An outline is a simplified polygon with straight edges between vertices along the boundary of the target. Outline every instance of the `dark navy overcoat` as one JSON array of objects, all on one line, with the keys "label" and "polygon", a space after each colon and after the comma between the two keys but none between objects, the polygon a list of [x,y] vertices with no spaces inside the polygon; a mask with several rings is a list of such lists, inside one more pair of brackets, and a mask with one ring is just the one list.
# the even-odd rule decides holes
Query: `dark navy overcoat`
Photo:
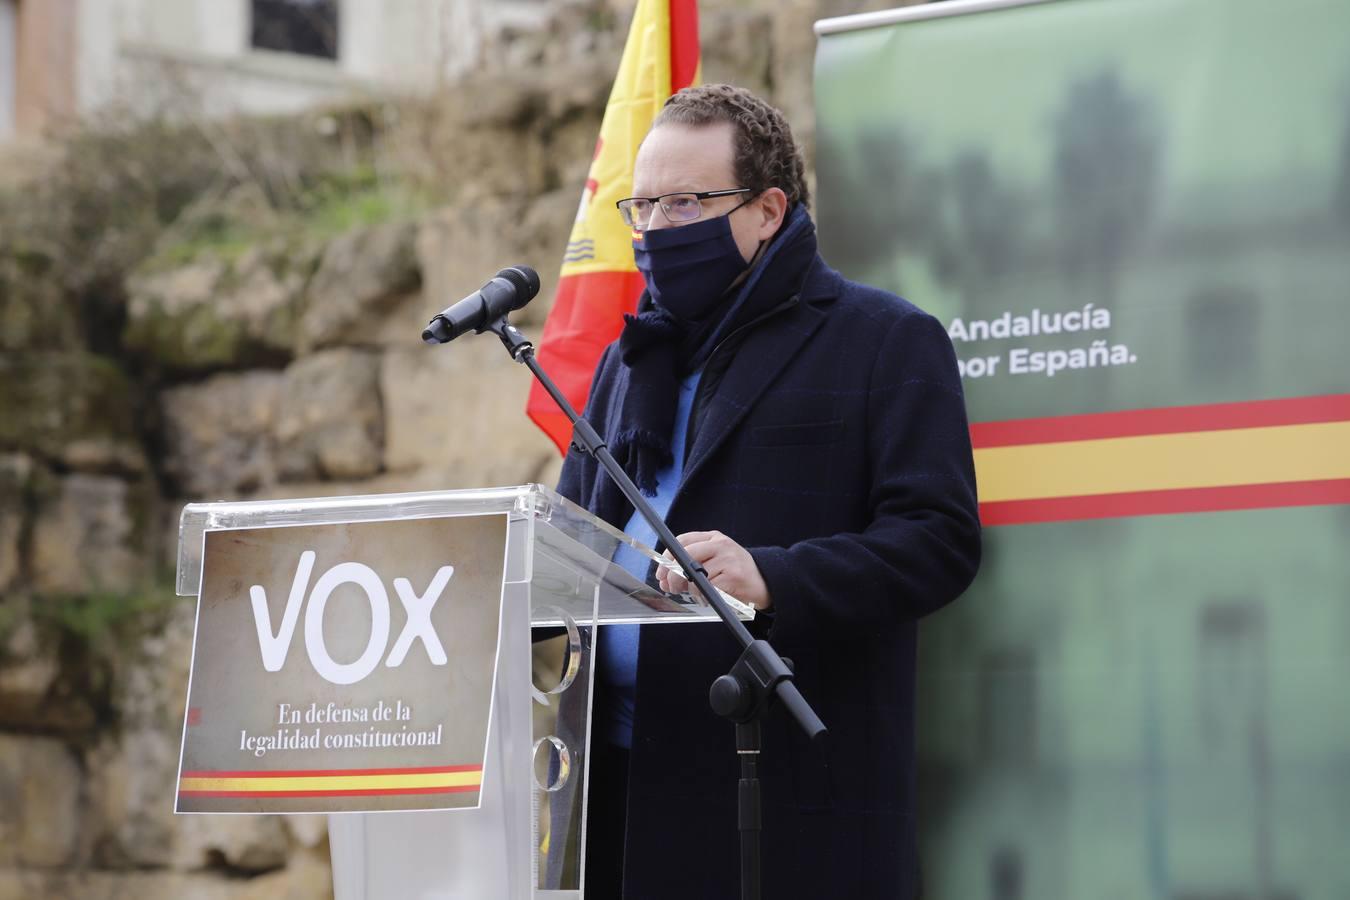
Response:
[{"label": "dark navy overcoat", "polygon": [[[773,900],[824,898],[899,900],[917,895],[914,755],[916,620],[960,596],[976,572],[981,553],[976,488],[963,394],[951,343],[938,320],[895,295],[846,280],[815,256],[795,302],[748,330],[729,352],[708,362],[720,377],[702,379],[710,390],[698,399],[683,480],[666,519],[674,533],[718,529],[751,550],[773,598],[772,621],[759,624],[777,650],[795,663],[797,684],[831,731],[824,750],[809,746],[779,707],[771,710],[764,728],[764,896]],[[644,627],[641,637],[629,793],[624,896],[641,900],[739,897],[736,785],[739,774],[732,727],[709,711],[707,688],[737,660],[738,647],[719,624]],[[559,492],[621,528],[632,513],[627,502],[599,489],[604,472],[573,448],[564,464]],[[601,434],[612,440],[629,373],[611,345],[598,367],[586,413]]]}]

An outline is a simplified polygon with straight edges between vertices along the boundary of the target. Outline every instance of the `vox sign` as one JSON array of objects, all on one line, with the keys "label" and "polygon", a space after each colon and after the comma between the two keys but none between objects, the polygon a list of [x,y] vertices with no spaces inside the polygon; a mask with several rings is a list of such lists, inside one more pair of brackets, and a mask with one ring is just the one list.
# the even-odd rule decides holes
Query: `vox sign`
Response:
[{"label": "vox sign", "polygon": [[[425,590],[419,595],[407,578],[393,578],[393,588],[407,615],[406,623],[391,649],[388,645],[391,623],[389,595],[378,574],[368,566],[354,562],[342,562],[326,570],[310,588],[317,553],[306,549],[300,556],[281,620],[274,631],[265,588],[255,584],[249,589],[262,662],[268,672],[280,671],[286,660],[303,606],[304,610],[304,643],[311,665],[322,678],[334,684],[349,685],[363,680],[377,668],[382,658],[388,668],[400,667],[415,641],[421,641],[432,664],[446,666],[447,656],[431,621],[432,610],[454,574],[454,566],[441,566]],[[350,583],[362,589],[371,608],[371,630],[364,652],[352,663],[339,663],[332,658],[325,643],[323,628],[325,609],[334,590]]]}]

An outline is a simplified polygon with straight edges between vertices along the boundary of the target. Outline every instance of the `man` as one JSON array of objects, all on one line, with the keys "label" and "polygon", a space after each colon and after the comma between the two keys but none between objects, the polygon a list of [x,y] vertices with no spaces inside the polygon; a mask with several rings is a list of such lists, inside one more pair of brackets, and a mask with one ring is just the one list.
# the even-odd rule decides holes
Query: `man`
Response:
[{"label": "man", "polygon": [[[780,708],[765,717],[762,758],[765,898],[911,898],[918,894],[913,775],[916,620],[960,595],[979,566],[980,536],[971,450],[956,360],[939,322],[899,297],[845,280],[818,256],[802,159],[782,114],[748,92],[724,84],[683,90],[669,100],[638,150],[632,199],[620,202],[649,291],[598,365],[585,413],[715,586],[759,610],[753,628],[795,663],[796,683],[832,732],[823,749],[809,745]],[[587,898],[731,898],[739,895],[734,728],[708,708],[708,685],[731,668],[740,649],[719,624],[605,629],[600,636],[587,861]],[[558,485],[563,494],[645,542],[654,537],[595,462],[572,450]],[[661,587],[682,591],[685,579],[661,573]],[[877,185],[878,202],[902,202]]]}]

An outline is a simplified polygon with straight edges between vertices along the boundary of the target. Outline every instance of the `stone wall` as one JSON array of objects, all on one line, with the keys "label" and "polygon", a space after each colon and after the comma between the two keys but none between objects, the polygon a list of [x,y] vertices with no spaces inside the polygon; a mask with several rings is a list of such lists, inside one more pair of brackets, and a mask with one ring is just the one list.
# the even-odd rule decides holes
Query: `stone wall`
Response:
[{"label": "stone wall", "polygon": [[[429,316],[475,288],[502,263],[534,265],[546,283],[538,299],[514,318],[528,335],[539,334],[625,31],[626,1],[563,3],[551,32],[516,36],[500,71],[448,90],[435,141],[440,163],[463,182],[452,204],[413,219],[363,226],[328,240],[268,240],[239,253],[207,253],[174,267],[147,264],[125,274],[115,291],[117,334],[92,334],[50,269],[61,264],[0,246],[0,829],[0,900],[41,897],[240,898],[331,896],[323,817],[174,817],[172,805],[194,616],[192,602],[173,597],[170,584],[178,513],[186,500],[372,493],[555,481],[560,461],[553,447],[522,415],[530,377],[489,337],[429,349],[418,338]],[[814,127],[810,107],[811,21],[870,4],[803,0],[745,3],[704,3],[705,79],[741,82],[778,100],[808,143]]]},{"label": "stone wall", "polygon": [[[432,313],[478,286],[498,259],[523,262],[549,273],[560,258],[571,211],[543,203],[504,211],[516,226],[472,236],[475,209],[443,209],[420,220],[361,227],[322,246],[283,252],[260,246],[232,260],[208,255],[179,268],[130,275],[120,359],[61,342],[8,349],[0,366],[0,586],[5,592],[0,659],[0,897],[304,897],[328,895],[326,840],[322,817],[174,817],[172,806],[194,613],[192,602],[165,597],[178,512],[184,500],[318,495],[511,484],[556,478],[557,450],[522,416],[529,376],[491,338],[430,349],[419,336]],[[48,299],[6,293],[7,313],[39,319]],[[538,334],[543,304],[519,317],[527,332]],[[536,233],[519,227],[531,210],[542,210]],[[156,601],[136,612],[147,593]]]}]

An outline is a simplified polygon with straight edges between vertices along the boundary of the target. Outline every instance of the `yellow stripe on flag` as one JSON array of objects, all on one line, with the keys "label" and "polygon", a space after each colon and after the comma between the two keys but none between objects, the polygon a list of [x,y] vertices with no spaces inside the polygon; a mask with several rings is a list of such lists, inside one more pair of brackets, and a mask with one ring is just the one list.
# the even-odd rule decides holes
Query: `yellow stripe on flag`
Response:
[{"label": "yellow stripe on flag", "polygon": [[616,271],[635,271],[630,230],[623,222],[614,204],[631,195],[635,152],[671,92],[671,14],[669,0],[639,0],[602,122],[596,153],[589,171],[587,183],[569,239],[569,248],[585,247],[584,258],[564,262],[560,276]]},{"label": "yellow stripe on flag", "polygon": [[180,791],[237,792],[255,792],[259,793],[307,791],[394,790],[465,787],[481,785],[481,770],[451,772],[334,776],[260,777],[183,777],[180,783]]}]

